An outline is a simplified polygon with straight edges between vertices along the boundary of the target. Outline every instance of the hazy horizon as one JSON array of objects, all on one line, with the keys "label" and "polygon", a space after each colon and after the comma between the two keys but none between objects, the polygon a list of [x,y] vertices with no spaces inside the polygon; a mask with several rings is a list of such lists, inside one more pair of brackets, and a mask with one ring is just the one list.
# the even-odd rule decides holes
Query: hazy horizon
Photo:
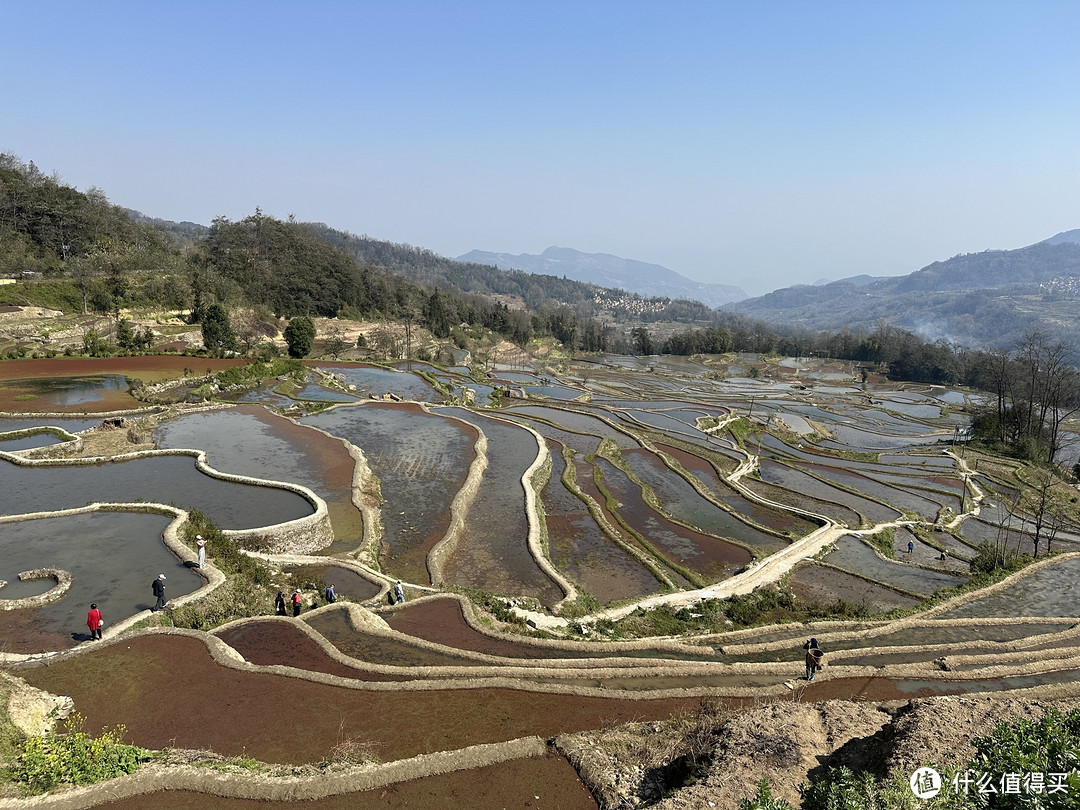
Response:
[{"label": "hazy horizon", "polygon": [[1018,248],[1080,226],[1080,110],[1069,102],[1080,61],[1071,36],[1080,21],[1080,5],[1054,2],[686,3],[665,6],[623,1],[523,4],[196,2],[185,4],[12,4],[5,11],[8,36],[0,61],[7,83],[0,147],[83,189],[99,185],[111,201],[160,218],[208,223],[217,215],[240,219],[256,209],[458,256],[473,250],[538,254],[551,245],[660,264],[694,280],[738,285],[752,296],[778,287],[857,275],[901,275],[959,253]]}]

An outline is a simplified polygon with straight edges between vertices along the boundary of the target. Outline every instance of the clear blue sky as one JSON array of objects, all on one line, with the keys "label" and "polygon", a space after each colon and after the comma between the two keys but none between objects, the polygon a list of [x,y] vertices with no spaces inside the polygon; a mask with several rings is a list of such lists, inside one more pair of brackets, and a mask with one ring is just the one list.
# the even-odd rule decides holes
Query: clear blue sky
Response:
[{"label": "clear blue sky", "polygon": [[83,2],[6,0],[2,15],[0,147],[81,188],[100,186],[112,201],[159,217],[208,223],[217,214],[238,220],[255,209],[456,255],[475,249],[536,254],[551,244],[657,262],[698,280],[740,284],[750,292],[860,273],[898,275],[961,252],[1020,247],[1080,225],[1080,2],[918,0],[683,2],[520,0],[437,2]]}]

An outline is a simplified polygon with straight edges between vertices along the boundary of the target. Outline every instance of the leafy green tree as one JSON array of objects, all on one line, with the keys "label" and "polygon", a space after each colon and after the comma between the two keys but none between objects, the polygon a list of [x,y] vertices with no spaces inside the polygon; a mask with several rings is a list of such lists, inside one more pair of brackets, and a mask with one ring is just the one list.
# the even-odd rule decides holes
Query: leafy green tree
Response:
[{"label": "leafy green tree", "polygon": [[287,344],[290,357],[299,358],[307,356],[312,350],[316,334],[316,330],[311,318],[304,316],[298,316],[290,320],[284,332],[284,337]]},{"label": "leafy green tree", "polygon": [[137,334],[130,319],[124,318],[117,324],[117,344],[121,349],[129,351],[135,348]]},{"label": "leafy green tree", "polygon": [[202,321],[202,328],[203,342],[206,349],[212,352],[217,352],[234,350],[236,345],[236,336],[231,326],[228,314],[220,304],[213,304],[205,309]]},{"label": "leafy green tree", "polygon": [[83,340],[83,349],[85,354],[93,356],[105,356],[109,354],[109,347],[107,342],[93,329],[89,329],[84,335]]},{"label": "leafy green tree", "polygon": [[639,327],[632,330],[632,335],[637,353],[643,355],[650,355],[654,354],[654,346],[649,331],[644,327]]}]

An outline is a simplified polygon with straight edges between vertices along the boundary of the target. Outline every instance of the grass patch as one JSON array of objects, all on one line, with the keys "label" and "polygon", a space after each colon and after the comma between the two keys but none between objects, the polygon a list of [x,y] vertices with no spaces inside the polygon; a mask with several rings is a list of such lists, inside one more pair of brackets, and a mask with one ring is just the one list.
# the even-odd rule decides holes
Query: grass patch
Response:
[{"label": "grass patch", "polygon": [[193,549],[196,544],[195,536],[200,533],[206,541],[207,556],[226,577],[228,581],[204,599],[184,605],[166,613],[173,626],[202,630],[207,630],[236,619],[273,613],[272,607],[273,593],[271,570],[266,564],[242,552],[237,543],[226,536],[198,510],[192,510],[181,532],[182,540]]},{"label": "grass patch", "polygon": [[676,636],[720,633],[749,627],[821,620],[865,619],[871,615],[865,605],[851,603],[841,599],[826,605],[804,603],[798,600],[786,585],[769,584],[761,586],[749,594],[719,599],[705,599],[688,606],[662,605],[649,610],[639,609],[619,621],[601,620],[596,623],[596,629],[615,640],[645,638],[653,636]]}]

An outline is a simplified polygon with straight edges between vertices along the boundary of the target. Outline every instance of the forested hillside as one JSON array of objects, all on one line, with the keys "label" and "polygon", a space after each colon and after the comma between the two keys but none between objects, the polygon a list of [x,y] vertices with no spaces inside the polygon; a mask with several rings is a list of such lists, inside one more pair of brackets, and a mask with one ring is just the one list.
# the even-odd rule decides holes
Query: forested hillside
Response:
[{"label": "forested hillside", "polygon": [[[433,253],[368,240],[373,257],[388,260],[396,272],[349,252],[328,228],[274,219],[259,212],[236,223],[220,217],[208,228],[189,223],[168,223],[110,204],[100,190],[79,191],[12,155],[0,155],[0,274],[22,278],[21,284],[2,288],[3,303],[40,305],[68,312],[112,314],[119,329],[121,311],[134,307],[187,312],[191,323],[199,323],[210,305],[219,305],[226,312],[239,307],[261,309],[274,317],[346,315],[357,319],[386,319],[426,325],[436,337],[446,337],[460,323],[490,330],[522,346],[534,337],[553,336],[573,349],[605,350],[610,332],[590,316],[589,288],[562,290],[572,307],[553,294],[543,296],[531,311],[460,290],[436,274],[416,272]],[[402,275],[410,267],[415,280]]]},{"label": "forested hillside", "polygon": [[712,320],[714,311],[699,301],[661,297],[648,297],[555,276],[499,269],[492,265],[452,260],[426,249],[404,244],[397,244],[335,230],[322,223],[304,223],[320,240],[343,249],[363,265],[380,267],[428,285],[440,285],[470,293],[509,296],[520,300],[532,309],[568,305],[580,312],[595,315],[606,313],[616,320],[627,318],[647,321]]},{"label": "forested hillside", "polygon": [[166,235],[152,226],[133,222],[124,209],[109,203],[102,191],[94,187],[83,193],[65,184],[56,176],[45,176],[33,162],[25,163],[12,155],[0,154],[0,273],[11,276],[28,273],[55,274],[63,270],[67,261],[107,252],[136,265],[148,266],[162,256],[170,242]]}]

